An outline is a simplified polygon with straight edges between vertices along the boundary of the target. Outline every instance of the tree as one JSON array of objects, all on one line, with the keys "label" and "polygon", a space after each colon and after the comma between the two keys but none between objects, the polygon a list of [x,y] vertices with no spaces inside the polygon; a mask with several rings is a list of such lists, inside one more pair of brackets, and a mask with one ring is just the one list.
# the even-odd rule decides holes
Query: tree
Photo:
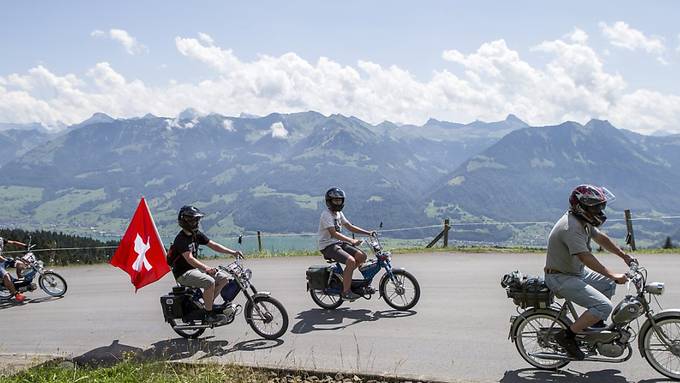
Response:
[{"label": "tree", "polygon": [[671,237],[669,236],[668,235],[663,246],[664,249],[672,249],[674,247],[672,243]]}]

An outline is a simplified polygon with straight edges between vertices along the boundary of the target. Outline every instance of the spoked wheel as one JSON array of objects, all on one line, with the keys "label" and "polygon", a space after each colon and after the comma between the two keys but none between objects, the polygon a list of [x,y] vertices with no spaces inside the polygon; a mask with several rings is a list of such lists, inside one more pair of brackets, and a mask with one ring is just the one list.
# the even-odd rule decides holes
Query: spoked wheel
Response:
[{"label": "spoked wheel", "polygon": [[[650,327],[643,336],[643,341],[645,358],[654,369],[665,376],[675,380],[680,380],[680,316],[675,316],[662,319],[656,322],[658,331]],[[663,342],[661,337],[665,338],[669,345]],[[662,337],[656,331],[662,333]]]},{"label": "spoked wheel", "polygon": [[566,328],[567,326],[564,322],[551,315],[542,313],[530,314],[517,326],[515,344],[520,356],[530,364],[539,369],[552,370],[562,368],[568,364],[570,360],[556,360],[540,358],[532,355],[540,353],[553,354],[558,356],[564,353],[554,339],[554,335],[556,332]]},{"label": "spoked wheel", "polygon": [[420,288],[419,284],[414,276],[405,270],[393,270],[394,281],[388,277],[383,280],[380,286],[380,292],[388,305],[396,310],[405,311],[410,309],[416,305],[420,297]]},{"label": "spoked wheel", "polygon": [[66,293],[67,289],[67,284],[63,277],[56,273],[49,271],[51,272],[46,272],[40,276],[38,283],[42,290],[43,290],[49,295],[55,297],[61,297]]},{"label": "spoked wheel", "polygon": [[254,304],[250,300],[247,304],[245,310],[245,318],[247,322],[256,333],[266,339],[276,339],[282,336],[288,328],[288,315],[283,305],[277,300],[269,296],[261,296],[254,299]]},{"label": "spoked wheel", "polygon": [[310,295],[312,299],[319,307],[330,310],[338,308],[343,302],[343,299],[338,295],[331,295],[327,294],[322,290],[310,289]]},{"label": "spoked wheel", "polygon": [[185,322],[180,319],[174,319],[170,321],[170,325],[177,334],[185,338],[192,339],[197,338],[205,332],[205,328],[193,329],[177,329],[176,326],[197,325],[201,325],[203,321],[197,320],[193,320]]}]

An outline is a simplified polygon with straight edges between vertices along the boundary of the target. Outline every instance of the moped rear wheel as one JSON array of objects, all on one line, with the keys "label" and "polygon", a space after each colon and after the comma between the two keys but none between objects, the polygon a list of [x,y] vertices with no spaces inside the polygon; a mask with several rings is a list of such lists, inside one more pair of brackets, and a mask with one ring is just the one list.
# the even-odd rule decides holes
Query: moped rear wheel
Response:
[{"label": "moped rear wheel", "polygon": [[418,282],[414,276],[405,270],[394,270],[393,273],[394,280],[388,277],[384,278],[380,286],[380,293],[388,305],[396,310],[404,311],[409,310],[418,303],[420,296],[420,287]]},{"label": "moped rear wheel", "polygon": [[197,338],[205,332],[205,328],[193,329],[178,329],[174,327],[181,325],[201,325],[202,321],[198,320],[194,320],[186,322],[180,319],[170,319],[170,324],[174,331],[179,335],[185,338],[189,339],[193,339]]},{"label": "moped rear wheel", "polygon": [[11,297],[10,291],[3,287],[1,287],[0,290],[0,300],[9,300]]},{"label": "moped rear wheel", "polygon": [[[675,380],[680,380],[680,316],[674,316],[661,319],[656,322],[657,332],[651,327],[643,334],[644,356],[650,365],[657,371],[665,376]],[[663,342],[657,331],[661,332],[666,341],[670,343],[670,347]]]},{"label": "moped rear wheel", "polygon": [[315,289],[310,289],[310,295],[312,299],[319,307],[330,310],[338,308],[343,302],[343,299],[338,295],[332,295],[326,294],[323,290]]},{"label": "moped rear wheel", "polygon": [[559,355],[557,351],[561,349],[554,339],[554,333],[568,327],[562,320],[554,316],[544,313],[534,313],[526,316],[523,321],[519,323],[515,332],[515,345],[521,357],[530,364],[539,369],[552,370],[562,368],[568,364],[570,360],[557,360],[540,358],[533,355],[540,353]]},{"label": "moped rear wheel", "polygon": [[268,296],[255,297],[253,301],[248,301],[245,308],[245,318],[247,322],[256,333],[262,337],[270,340],[277,339],[283,335],[287,329],[288,325],[288,316],[284,307],[279,301],[272,297]]},{"label": "moped rear wheel", "polygon": [[67,284],[64,278],[58,274],[54,272],[49,271],[42,274],[39,278],[38,283],[42,290],[49,295],[55,297],[61,297],[66,293],[67,289]]}]

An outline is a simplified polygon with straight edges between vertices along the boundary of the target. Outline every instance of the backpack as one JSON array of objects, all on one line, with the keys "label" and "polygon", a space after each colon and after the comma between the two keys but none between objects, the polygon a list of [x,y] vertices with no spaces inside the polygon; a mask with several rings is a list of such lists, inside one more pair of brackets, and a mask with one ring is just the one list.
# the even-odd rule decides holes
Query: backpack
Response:
[{"label": "backpack", "polygon": [[503,276],[501,280],[501,286],[506,289],[507,297],[512,299],[514,304],[524,309],[528,307],[545,308],[549,307],[554,301],[554,293],[547,287],[543,278],[536,276],[524,275],[518,271],[514,271]]},{"label": "backpack", "polygon": [[176,261],[178,257],[178,254],[175,254],[173,245],[171,243],[171,245],[166,254],[166,261],[169,267],[174,269],[174,266]]}]

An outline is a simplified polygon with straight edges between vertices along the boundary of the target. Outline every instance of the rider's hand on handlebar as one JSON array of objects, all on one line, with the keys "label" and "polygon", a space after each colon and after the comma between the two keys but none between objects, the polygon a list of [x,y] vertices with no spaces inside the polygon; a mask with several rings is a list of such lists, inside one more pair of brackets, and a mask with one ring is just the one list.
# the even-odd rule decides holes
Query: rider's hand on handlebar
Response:
[{"label": "rider's hand on handlebar", "polygon": [[207,268],[206,271],[207,274],[211,276],[213,276],[219,271],[215,268]]},{"label": "rider's hand on handlebar", "polygon": [[354,246],[360,246],[363,242],[363,240],[359,239],[357,239],[352,242],[353,247]]},{"label": "rider's hand on handlebar", "polygon": [[628,280],[628,279],[627,275],[623,274],[613,274],[613,278],[616,283],[619,284],[625,284]]},{"label": "rider's hand on handlebar", "polygon": [[631,266],[634,263],[639,265],[639,264],[638,260],[634,258],[627,254],[625,254],[625,256],[624,260],[627,266]]},{"label": "rider's hand on handlebar", "polygon": [[244,258],[244,254],[240,251],[236,251],[233,255],[234,255],[235,259],[242,259]]},{"label": "rider's hand on handlebar", "polygon": [[369,235],[371,237],[375,237],[377,236],[377,232],[378,231],[374,230],[370,232]]}]

